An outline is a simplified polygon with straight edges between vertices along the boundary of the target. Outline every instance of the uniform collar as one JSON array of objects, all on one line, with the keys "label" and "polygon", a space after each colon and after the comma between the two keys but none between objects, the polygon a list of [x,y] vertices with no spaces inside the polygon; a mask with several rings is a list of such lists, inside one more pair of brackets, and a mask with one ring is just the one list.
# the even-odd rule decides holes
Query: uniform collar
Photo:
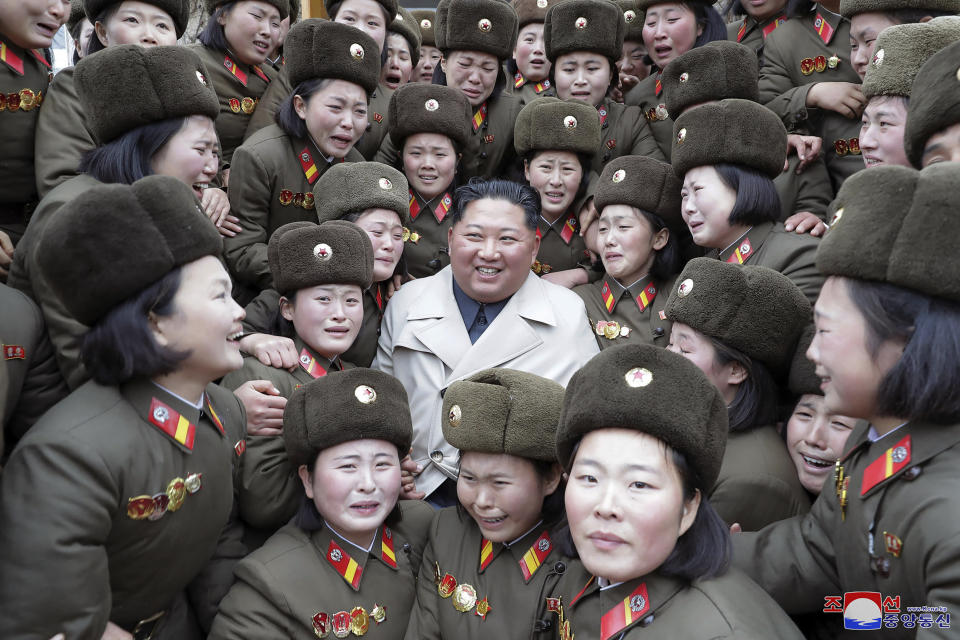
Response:
[{"label": "uniform collar", "polygon": [[[626,287],[610,275],[605,273],[603,278],[597,281],[594,286],[600,287],[602,301],[608,314],[612,314],[616,306],[622,298],[625,292],[629,292],[631,298],[642,313],[657,295],[657,289],[654,285],[652,293],[649,289],[653,284],[652,275],[648,274]],[[645,304],[641,293],[646,296]]]},{"label": "uniform collar", "polygon": [[601,640],[606,640],[617,637],[632,626],[655,623],[656,611],[684,588],[684,584],[678,579],[659,575],[655,573],[642,578],[631,580],[603,590],[601,594]]},{"label": "uniform collar", "polygon": [[960,443],[960,424],[946,426],[920,422],[910,422],[874,442],[867,437],[868,425],[854,430],[851,436],[858,436],[860,440],[841,458],[841,463],[851,458],[854,453],[864,450],[866,456],[862,464],[857,464],[858,468],[862,466],[859,479],[850,482],[859,482],[858,495],[866,497],[913,468],[920,468],[926,462],[940,453]]},{"label": "uniform collar", "polygon": [[303,384],[324,376],[331,371],[338,371],[343,369],[343,365],[339,357],[332,360],[326,358],[312,349],[297,335],[294,339],[294,344],[298,354],[298,366],[293,373],[294,377]]},{"label": "uniform collar", "polygon": [[766,239],[773,230],[774,224],[767,222],[752,227],[742,234],[737,240],[727,247],[717,253],[717,258],[725,262],[738,262],[741,264],[746,263],[761,247]]},{"label": "uniform collar", "polygon": [[[183,452],[192,453],[198,429],[214,429],[222,438],[226,436],[219,414],[212,402],[210,393],[205,391],[202,408],[196,407],[149,380],[144,378],[139,378],[120,385],[120,392],[142,419],[163,434]],[[200,420],[205,417],[209,419]]]},{"label": "uniform collar", "polygon": [[325,522],[323,527],[310,535],[315,548],[324,559],[326,567],[341,578],[355,591],[359,591],[366,565],[371,561],[380,562],[395,571],[398,569],[395,552],[395,544],[396,532],[386,525],[380,526],[369,552],[365,551],[346,541],[340,536],[332,531]]}]

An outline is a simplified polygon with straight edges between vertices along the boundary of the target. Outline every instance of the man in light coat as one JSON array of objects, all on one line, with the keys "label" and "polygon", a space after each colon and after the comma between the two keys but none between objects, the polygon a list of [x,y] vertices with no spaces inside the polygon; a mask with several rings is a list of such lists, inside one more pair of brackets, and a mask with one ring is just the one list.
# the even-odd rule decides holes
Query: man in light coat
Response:
[{"label": "man in light coat", "polygon": [[382,323],[377,355],[372,366],[399,378],[408,392],[414,427],[413,458],[423,469],[417,479],[417,488],[428,495],[432,503],[442,506],[456,502],[457,451],[442,436],[442,393],[451,383],[490,367],[504,367],[534,373],[565,385],[574,372],[599,351],[580,298],[568,290],[539,279],[530,269],[540,245],[535,226],[539,215],[539,197],[530,187],[503,180],[474,181],[456,192],[448,238],[451,264],[433,276],[406,283],[390,301]]}]

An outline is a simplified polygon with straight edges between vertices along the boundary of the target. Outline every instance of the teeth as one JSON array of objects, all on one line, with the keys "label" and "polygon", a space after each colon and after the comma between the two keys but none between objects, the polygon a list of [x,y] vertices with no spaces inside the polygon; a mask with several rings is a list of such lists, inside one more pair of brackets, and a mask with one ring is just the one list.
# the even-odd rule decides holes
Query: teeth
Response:
[{"label": "teeth", "polygon": [[193,187],[200,190],[204,190],[210,187],[210,183],[194,183]]},{"label": "teeth", "polygon": [[829,467],[834,464],[817,458],[813,458],[802,454],[803,459],[809,464],[813,466],[821,468],[825,468]]},{"label": "teeth", "polygon": [[244,334],[243,331],[241,331],[229,335],[227,340],[234,341],[238,340],[242,338]]},{"label": "teeth", "polygon": [[484,274],[495,274],[499,271],[497,269],[484,267],[478,267],[478,271],[479,271]]}]

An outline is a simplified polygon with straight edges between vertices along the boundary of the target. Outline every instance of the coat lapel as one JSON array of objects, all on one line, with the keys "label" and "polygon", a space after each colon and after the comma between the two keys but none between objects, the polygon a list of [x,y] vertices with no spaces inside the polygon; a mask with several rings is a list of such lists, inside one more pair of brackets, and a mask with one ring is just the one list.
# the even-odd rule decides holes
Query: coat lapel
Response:
[{"label": "coat lapel", "polygon": [[435,276],[439,282],[439,286],[427,288],[415,307],[411,309],[407,316],[409,332],[404,331],[397,341],[397,346],[403,346],[422,351],[428,351],[440,358],[449,369],[454,369],[471,346],[470,339],[453,295],[452,284],[452,272],[449,266],[442,270]]}]

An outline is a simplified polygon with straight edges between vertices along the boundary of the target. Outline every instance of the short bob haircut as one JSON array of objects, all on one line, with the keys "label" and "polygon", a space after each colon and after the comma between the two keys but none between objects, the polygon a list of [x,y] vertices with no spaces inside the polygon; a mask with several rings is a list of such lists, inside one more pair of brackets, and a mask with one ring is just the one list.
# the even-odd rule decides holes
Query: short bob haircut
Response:
[{"label": "short bob haircut", "polygon": [[88,151],[82,160],[79,169],[104,183],[130,184],[146,176],[153,175],[152,158],[169,140],[183,128],[189,116],[149,123],[131,130],[106,144]]},{"label": "short bob haircut", "polygon": [[[658,286],[680,271],[683,263],[678,235],[674,230],[669,230],[667,244],[661,249],[656,251],[650,274]],[[668,227],[660,216],[639,208],[630,206],[634,213],[642,220],[649,224],[653,235]]]},{"label": "short bob haircut", "polygon": [[766,175],[755,169],[745,166],[729,164],[718,164],[713,166],[722,182],[736,193],[736,200],[728,218],[729,224],[751,226],[779,220],[781,215],[781,202],[773,181]]},{"label": "short bob haircut", "polygon": [[190,353],[173,351],[158,344],[153,336],[149,322],[150,313],[160,316],[170,316],[176,312],[173,301],[181,282],[181,270],[178,266],[156,282],[114,308],[84,335],[81,346],[81,359],[94,381],[105,386],[119,385],[134,378],[150,378],[172,372]]},{"label": "short bob haircut", "polygon": [[495,179],[485,180],[475,176],[465,185],[458,188],[454,194],[451,212],[451,226],[458,224],[463,218],[467,205],[472,202],[483,199],[501,200],[521,207],[524,212],[524,222],[528,229],[536,230],[540,212],[540,200],[539,193],[528,185],[501,179]]},{"label": "short bob haircut", "polygon": [[[578,153],[576,154],[581,171],[581,177],[576,194],[575,201],[584,195],[588,186],[588,178],[590,171],[592,160],[592,156],[588,154]],[[535,149],[526,153],[522,158],[524,166],[530,167],[538,155],[545,152],[552,151],[545,149]],[[520,175],[525,182],[526,180],[521,167]]]},{"label": "short bob haircut", "polygon": [[304,102],[308,103],[312,96],[322,90],[333,81],[328,78],[313,78],[300,83],[280,104],[275,115],[275,121],[282,130],[290,136],[295,138],[306,139],[309,135],[305,120],[298,115],[294,107],[294,95],[300,95]]},{"label": "short bob haircut", "polygon": [[779,389],[772,375],[764,364],[710,336],[705,336],[715,349],[714,361],[719,367],[734,362],[738,363],[747,373],[746,379],[739,384],[733,401],[728,408],[729,431],[733,433],[744,432],[760,427],[775,424],[778,416],[778,405]]},{"label": "short bob haircut", "polygon": [[[665,444],[665,452],[679,473],[683,489],[684,502],[691,500],[699,488],[701,495],[699,507],[692,526],[677,540],[675,548],[657,570],[660,574],[674,577],[689,582],[699,579],[711,578],[724,574],[729,567],[732,554],[731,540],[728,526],[717,513],[707,498],[708,489],[700,479],[683,454]],[[569,528],[565,528],[558,533],[558,546],[567,556],[580,557],[573,544]],[[576,457],[580,442],[575,445],[565,468],[569,469]]]},{"label": "short bob haircut", "polygon": [[848,295],[864,317],[867,330],[867,350],[875,357],[883,343],[888,340],[905,342],[903,355],[881,381],[877,393],[877,413],[912,420],[921,420],[939,424],[953,424],[960,420],[960,304],[890,284],[843,278]]},{"label": "short bob haircut", "polygon": [[[98,22],[105,25],[109,20],[119,9],[121,2],[117,2],[108,6],[104,9],[100,13],[91,20],[91,24],[95,26]],[[98,36],[95,27],[92,33],[91,33],[86,55],[90,55],[106,48]],[[82,26],[82,19],[80,23]]]},{"label": "short bob haircut", "polygon": [[208,48],[226,53],[230,50],[230,46],[226,37],[224,27],[218,22],[221,16],[230,12],[236,4],[237,0],[231,0],[218,6],[210,16],[203,30],[197,37],[198,41]]}]

